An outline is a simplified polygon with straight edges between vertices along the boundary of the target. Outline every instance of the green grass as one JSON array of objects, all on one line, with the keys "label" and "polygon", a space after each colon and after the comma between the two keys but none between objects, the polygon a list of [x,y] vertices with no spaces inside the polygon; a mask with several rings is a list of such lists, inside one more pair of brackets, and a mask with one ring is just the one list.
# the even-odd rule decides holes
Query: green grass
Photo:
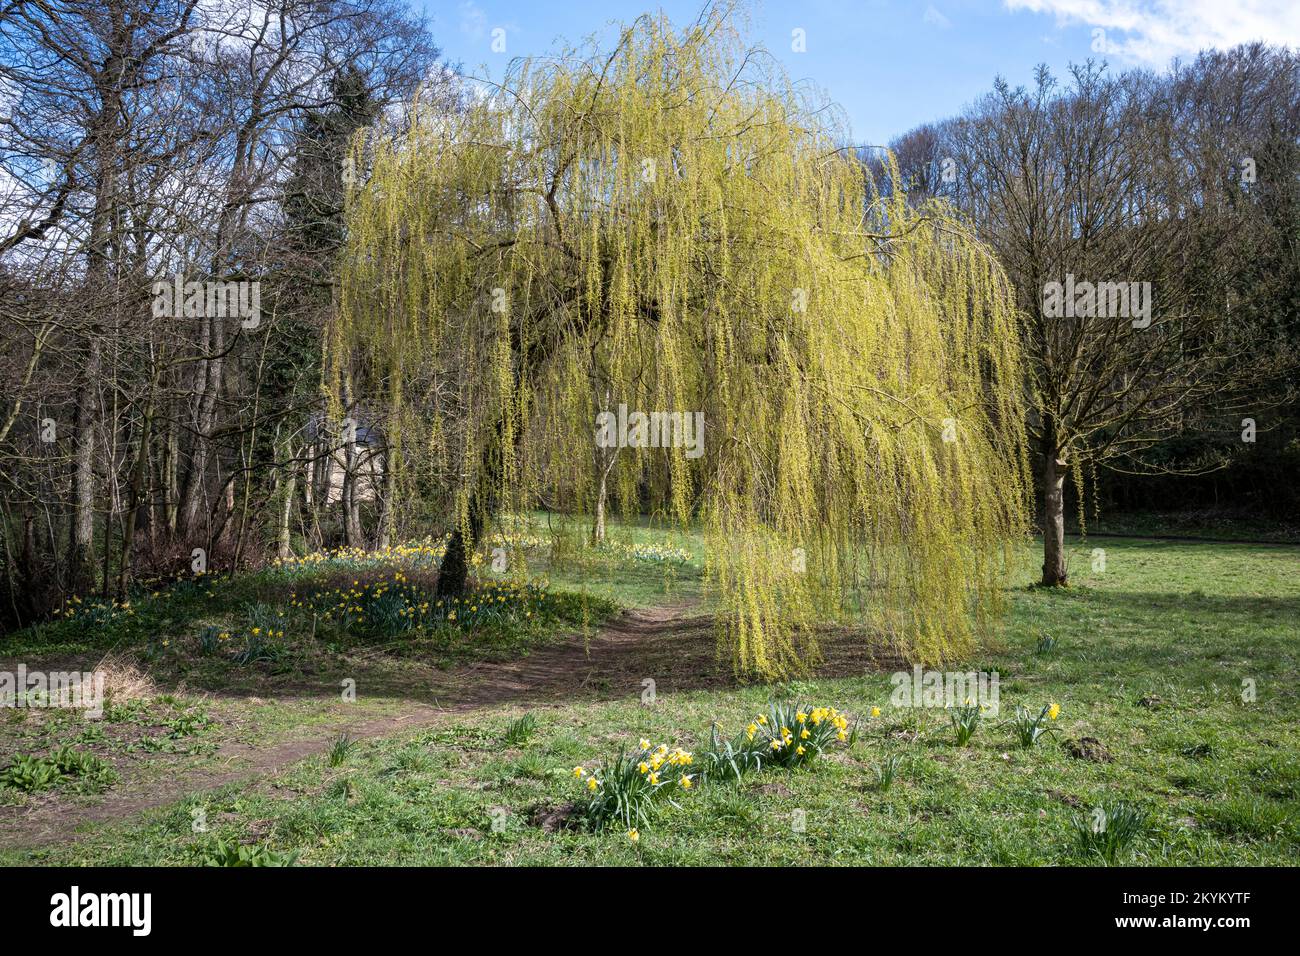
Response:
[{"label": "green grass", "polygon": [[1268,542],[1300,544],[1300,519],[1283,520],[1275,517],[1251,514],[1245,511],[1230,511],[1212,509],[1194,510],[1181,509],[1167,512],[1104,512],[1096,522],[1096,530],[1107,534]]},{"label": "green grass", "polygon": [[[0,851],[0,864],[199,864],[237,842],[297,855],[298,865],[451,864],[1029,864],[1097,863],[1079,832],[1095,806],[1133,805],[1150,816],[1138,835],[1115,851],[1117,862],[1160,865],[1293,865],[1300,857],[1300,670],[1300,548],[1097,538],[1078,546],[1068,590],[1029,588],[1037,552],[1028,547],[999,646],[970,664],[1001,673],[1000,712],[959,749],[944,711],[891,708],[888,673],[809,678],[791,684],[663,693],[648,707],[631,691],[623,698],[502,706],[447,717],[439,726],[390,739],[358,741],[335,767],[323,753],[265,780],[197,795],[123,823],[96,826],[73,843]],[[585,795],[571,769],[590,768],[641,739],[702,750],[712,721],[733,735],[775,698],[830,705],[861,719],[857,739],[805,770],[762,769],[735,785],[707,784],[658,804],[635,845],[620,831],[545,830],[532,821]],[[1009,722],[1017,704],[1037,712],[1048,701],[1062,705],[1052,733],[1022,750]],[[669,601],[633,568],[624,578],[610,570],[603,594],[630,604]],[[1062,742],[1095,737],[1114,758],[1109,764],[1074,758]],[[528,711],[537,727],[523,738],[509,730]],[[213,824],[205,834],[191,828],[197,806]],[[674,595],[699,575],[686,567],[672,585]],[[1105,572],[1091,570],[1094,547],[1106,550]],[[561,589],[568,570],[552,568],[551,587]],[[881,786],[878,767],[893,765],[891,785]],[[1052,649],[1038,652],[1044,634],[1056,639]]]}]

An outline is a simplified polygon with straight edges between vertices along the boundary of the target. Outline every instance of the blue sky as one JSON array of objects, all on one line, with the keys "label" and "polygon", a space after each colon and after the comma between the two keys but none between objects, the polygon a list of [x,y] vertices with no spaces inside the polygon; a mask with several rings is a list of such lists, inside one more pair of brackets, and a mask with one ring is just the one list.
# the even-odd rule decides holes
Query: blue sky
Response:
[{"label": "blue sky", "polygon": [[[779,57],[794,77],[810,79],[847,110],[857,143],[881,144],[923,121],[948,116],[985,91],[999,73],[1015,84],[1029,84],[1035,65],[1045,62],[1059,74],[1071,63],[1099,56],[1116,67],[1135,65],[1164,68],[1173,56],[1187,56],[1206,46],[1226,46],[1256,38],[1300,46],[1300,0],[799,0],[759,0],[753,5],[752,37]],[[698,16],[703,0],[568,0],[410,0],[429,14],[435,38],[449,60],[459,61],[466,70],[499,77],[509,58],[551,52],[558,38],[574,41],[607,29],[611,21],[628,21],[648,9],[663,9],[675,22],[686,23]],[[807,52],[792,52],[792,30],[805,30]],[[505,53],[492,52],[493,30],[505,30]]]}]

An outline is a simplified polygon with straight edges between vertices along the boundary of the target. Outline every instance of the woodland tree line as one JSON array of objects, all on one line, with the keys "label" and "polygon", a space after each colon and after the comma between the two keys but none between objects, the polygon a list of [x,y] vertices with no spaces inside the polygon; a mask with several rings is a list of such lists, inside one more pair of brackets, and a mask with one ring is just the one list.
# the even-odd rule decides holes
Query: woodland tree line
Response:
[{"label": "woodland tree line", "polygon": [[[1205,53],[1160,75],[1141,70],[1114,72],[1088,61],[1061,79],[1040,68],[1031,88],[1013,88],[1001,80],[960,116],[919,126],[892,143],[900,182],[888,182],[888,167],[876,161],[887,187],[904,187],[913,203],[952,203],[996,253],[1017,291],[1029,364],[1028,417],[1046,545],[1044,583],[1064,581],[1065,499],[1072,496],[1077,514],[1106,503],[1153,507],[1211,505],[1255,517],[1294,515],[1300,506],[1300,409],[1296,404],[1296,362],[1300,347],[1300,68],[1295,52],[1261,44]],[[1149,326],[1137,329],[1128,317],[1053,318],[1041,307],[1044,287],[1069,275],[1094,283],[1114,280],[1151,282],[1156,314]]]},{"label": "woodland tree line", "polygon": [[[398,0],[249,0],[227,5],[188,0],[11,0],[0,7],[0,622],[9,627],[39,619],[73,594],[124,595],[133,582],[188,572],[193,548],[202,548],[212,569],[251,565],[304,548],[384,546],[404,536],[452,530],[440,463],[415,462],[397,488],[394,469],[373,467],[388,456],[387,376],[367,373],[365,358],[332,390],[322,358],[338,301],[338,258],[345,242],[344,197],[357,168],[354,133],[374,123],[399,130],[414,109],[462,115],[469,107],[424,24]],[[960,117],[920,127],[892,144],[899,166],[877,161],[874,180],[885,196],[904,190],[922,218],[949,203],[996,253],[1016,289],[1028,362],[1025,403],[1048,536],[1045,581],[1064,579],[1059,543],[1070,477],[1084,496],[1147,487],[1115,474],[1226,470],[1230,488],[1251,489],[1261,507],[1295,508],[1300,413],[1290,392],[1300,331],[1300,74],[1295,53],[1261,46],[1205,55],[1164,75],[1080,67],[1064,82],[1042,73],[1027,91],[999,83]],[[1083,278],[1151,281],[1158,309],[1148,329],[1121,322],[1052,322],[1041,315],[1042,286],[1068,272]],[[156,316],[152,282],[173,276],[260,283],[260,321],[251,329],[235,318]],[[1242,418],[1258,422],[1258,440],[1242,442]]]}]

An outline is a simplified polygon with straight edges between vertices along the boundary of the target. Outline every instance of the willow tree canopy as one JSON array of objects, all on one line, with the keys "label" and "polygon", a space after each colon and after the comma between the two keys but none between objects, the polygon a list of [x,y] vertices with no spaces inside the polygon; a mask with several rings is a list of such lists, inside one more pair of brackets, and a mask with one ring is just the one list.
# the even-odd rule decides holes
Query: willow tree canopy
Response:
[{"label": "willow tree canopy", "polygon": [[596,416],[616,409],[704,414],[703,454],[684,447],[620,448],[610,474],[619,507],[700,523],[709,544],[707,577],[721,605],[720,641],[741,672],[770,676],[801,671],[817,657],[813,623],[853,620],[887,636],[902,654],[927,663],[968,654],[995,612],[1010,545],[1021,532],[1026,494],[1017,337],[1009,289],[991,257],[940,209],[912,210],[902,196],[879,197],[835,118],[741,39],[725,9],[682,31],[648,16],[622,31],[614,49],[514,62],[501,85],[449,112],[414,111],[408,126],[357,148],[371,175],[350,197],[338,324],[330,347],[335,387],[357,366],[384,383],[405,452],[440,458],[455,477],[461,535],[480,532],[482,512],[528,507],[540,499],[590,515],[602,466]]}]

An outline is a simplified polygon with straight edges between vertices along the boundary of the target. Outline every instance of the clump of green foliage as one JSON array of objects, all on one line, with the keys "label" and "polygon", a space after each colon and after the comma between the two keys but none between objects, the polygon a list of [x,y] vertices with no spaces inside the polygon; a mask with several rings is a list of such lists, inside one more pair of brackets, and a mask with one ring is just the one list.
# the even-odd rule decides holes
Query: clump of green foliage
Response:
[{"label": "clump of green foliage", "polygon": [[0,784],[29,793],[42,791],[71,780],[84,789],[97,790],[111,785],[117,778],[116,772],[107,762],[93,754],[73,749],[70,745],[63,745],[47,757],[24,754],[16,755],[8,765],[0,770]]},{"label": "clump of green foliage", "polygon": [[276,851],[263,844],[242,844],[217,838],[205,852],[202,858],[202,865],[212,867],[287,867],[295,865],[300,851]]}]

